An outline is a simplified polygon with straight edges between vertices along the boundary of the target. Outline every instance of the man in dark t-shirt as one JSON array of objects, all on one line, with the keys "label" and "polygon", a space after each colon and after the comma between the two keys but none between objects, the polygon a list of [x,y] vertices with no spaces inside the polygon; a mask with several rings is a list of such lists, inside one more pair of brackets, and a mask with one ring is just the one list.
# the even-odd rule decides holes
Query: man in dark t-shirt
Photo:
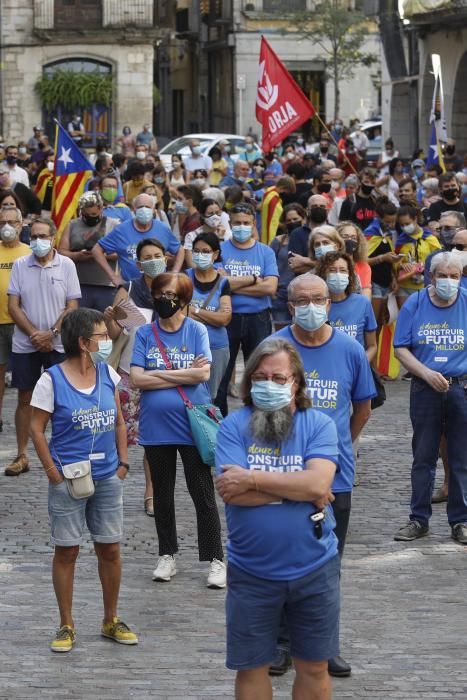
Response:
[{"label": "man in dark t-shirt", "polygon": [[355,196],[355,201],[349,198],[345,199],[342,205],[339,216],[339,221],[351,221],[357,225],[363,230],[368,227],[376,216],[375,203],[373,193],[375,182],[375,174],[370,168],[364,168],[360,174],[360,186]]},{"label": "man in dark t-shirt", "polygon": [[467,217],[467,207],[460,198],[460,187],[457,179],[455,175],[451,173],[444,173],[439,178],[439,188],[442,199],[431,204],[426,214],[427,221],[439,220],[442,214],[447,211],[457,211],[462,213]]}]

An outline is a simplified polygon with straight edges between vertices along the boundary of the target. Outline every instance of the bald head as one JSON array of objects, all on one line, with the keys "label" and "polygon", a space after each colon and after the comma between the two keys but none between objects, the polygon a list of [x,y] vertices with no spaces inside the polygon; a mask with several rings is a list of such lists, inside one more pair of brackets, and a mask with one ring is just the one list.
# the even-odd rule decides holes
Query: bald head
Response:
[{"label": "bald head", "polygon": [[293,302],[299,299],[307,300],[308,304],[312,297],[320,296],[329,297],[329,292],[325,281],[320,277],[312,273],[306,273],[296,276],[290,283],[288,287],[288,298],[289,302]]},{"label": "bald head", "polygon": [[459,229],[455,234],[453,238],[452,243],[455,245],[463,245],[465,250],[467,251],[467,229]]},{"label": "bald head", "polygon": [[318,207],[322,207],[323,206],[327,208],[327,201],[325,197],[321,195],[317,194],[316,195],[312,195],[308,200],[308,207],[310,208],[314,206]]},{"label": "bald head", "polygon": [[329,173],[334,181],[335,180],[341,182],[343,181],[345,175],[344,171],[338,168],[331,168],[329,172]]}]

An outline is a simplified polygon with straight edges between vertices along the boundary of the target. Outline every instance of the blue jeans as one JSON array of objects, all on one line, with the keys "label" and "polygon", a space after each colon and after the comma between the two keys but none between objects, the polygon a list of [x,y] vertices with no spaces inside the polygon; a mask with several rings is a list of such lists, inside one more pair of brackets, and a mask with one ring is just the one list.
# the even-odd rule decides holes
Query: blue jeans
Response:
[{"label": "blue jeans", "polygon": [[215,402],[224,416],[228,414],[227,399],[228,387],[240,348],[242,348],[245,361],[246,362],[253,351],[259,344],[263,340],[269,336],[272,332],[271,317],[270,310],[268,309],[261,312],[248,314],[233,313],[231,322],[227,328],[229,339],[230,357],[225,374],[220,384]]},{"label": "blue jeans", "polygon": [[431,501],[435,478],[436,465],[439,453],[440,440],[443,432],[446,436],[448,452],[449,473],[447,514],[450,526],[467,522],[467,391],[462,384],[452,383],[446,393],[437,392],[421,379],[414,377],[411,384],[410,405],[410,417],[413,429],[412,447],[413,461],[411,474],[412,490],[410,520],[416,520],[427,527],[432,512]]}]

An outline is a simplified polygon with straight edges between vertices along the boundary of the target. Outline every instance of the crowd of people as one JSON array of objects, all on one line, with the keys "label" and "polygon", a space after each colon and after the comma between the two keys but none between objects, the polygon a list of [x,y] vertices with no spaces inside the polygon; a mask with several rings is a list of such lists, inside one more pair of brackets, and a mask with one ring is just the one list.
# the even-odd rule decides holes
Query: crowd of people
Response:
[{"label": "crowd of people", "polygon": [[[93,159],[95,172],[79,200],[76,215],[59,237],[50,215],[55,156],[39,126],[32,139],[0,150],[0,412],[8,371],[18,394],[15,421],[17,452],[4,474],[17,477],[29,470],[28,444],[30,435],[49,484],[48,500],[53,554],[53,582],[60,613],[60,626],[50,648],[57,653],[70,651],[75,641],[72,602],[74,569],[85,524],[95,544],[104,601],[103,635],[123,644],[137,644],[137,635],[117,615],[122,527],[122,482],[130,470],[128,445],[142,445],[145,483],[142,507],[155,521],[159,555],[152,579],[168,583],[177,573],[175,481],[178,455],[196,513],[199,559],[208,563],[207,587],[227,589],[227,666],[237,671],[236,692],[239,699],[270,697],[269,674],[284,674],[295,659],[295,697],[330,699],[330,676],[349,676],[352,667],[339,655],[339,573],[349,522],[359,441],[382,383],[376,355],[391,298],[399,309],[393,346],[410,382],[410,418],[414,430],[410,521],[395,533],[395,540],[410,541],[428,534],[432,502],[445,502],[453,539],[467,545],[467,464],[463,445],[467,368],[464,337],[467,330],[467,160],[459,159],[451,142],[446,145],[444,167],[428,167],[421,151],[411,159],[401,157],[390,138],[377,161],[368,160],[364,138],[354,143],[339,121],[321,135],[315,151],[301,133],[264,155],[251,135],[241,153],[231,153],[228,141],[218,143],[206,156],[195,138],[188,157],[173,155],[168,169],[157,154],[157,142],[148,125],[134,138],[126,126],[113,154],[101,143]],[[203,456],[188,412],[193,406],[218,407],[224,417],[218,431],[215,476]],[[225,564],[216,489],[226,505],[228,568]],[[438,453],[444,458],[444,486],[433,492]],[[79,146],[83,137],[78,115],[68,130]],[[229,396],[242,399],[245,407],[229,415]],[[240,349],[246,367],[239,378]]]}]

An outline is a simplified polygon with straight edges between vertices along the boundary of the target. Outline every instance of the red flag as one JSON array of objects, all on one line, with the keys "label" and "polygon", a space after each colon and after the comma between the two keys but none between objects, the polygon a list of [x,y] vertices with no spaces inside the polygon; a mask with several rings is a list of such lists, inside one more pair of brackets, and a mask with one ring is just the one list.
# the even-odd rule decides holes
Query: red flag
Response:
[{"label": "red flag", "polygon": [[265,39],[262,37],[261,44],[256,106],[256,118],[262,125],[262,150],[267,153],[290,133],[315,114],[315,109]]}]

